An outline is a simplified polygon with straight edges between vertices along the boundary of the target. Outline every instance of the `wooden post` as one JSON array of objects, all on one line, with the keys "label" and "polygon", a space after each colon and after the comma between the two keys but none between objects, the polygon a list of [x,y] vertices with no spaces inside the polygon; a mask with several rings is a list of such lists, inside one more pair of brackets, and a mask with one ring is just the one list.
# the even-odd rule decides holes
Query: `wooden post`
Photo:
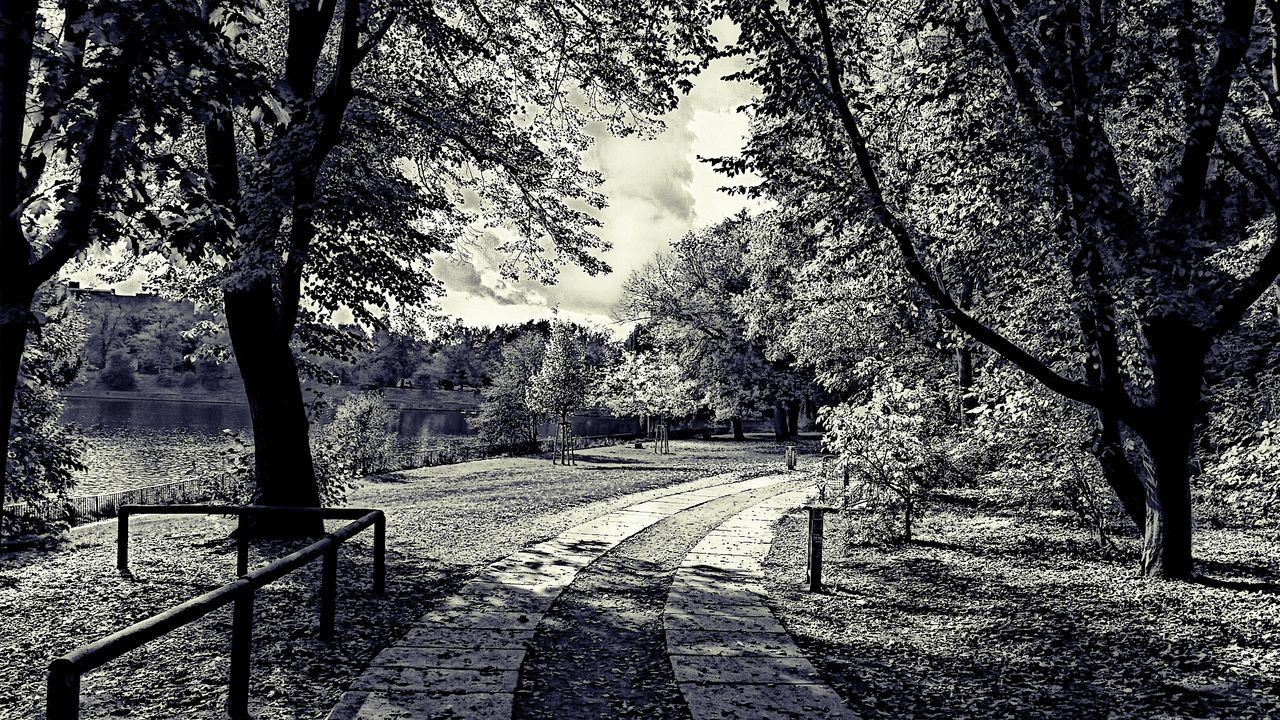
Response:
[{"label": "wooden post", "polygon": [[50,663],[47,681],[47,705],[46,714],[47,720],[78,720],[79,714],[80,674],[67,658],[56,658]]},{"label": "wooden post", "polygon": [[810,592],[821,592],[821,581],[824,523],[823,508],[809,506],[807,510],[809,515],[808,534],[808,552],[807,573]]},{"label": "wooden post", "polygon": [[237,517],[237,575],[242,576],[248,572],[249,538],[248,524],[245,520],[247,512],[240,512]]},{"label": "wooden post", "polygon": [[254,591],[250,590],[235,599],[233,610],[232,637],[230,659],[230,685],[227,704],[228,716],[234,720],[250,720],[248,705],[249,686],[251,675],[251,657]]},{"label": "wooden post", "polygon": [[120,574],[127,577],[131,575],[128,565],[129,537],[129,512],[126,510],[120,510],[118,515],[117,530],[117,566]]},{"label": "wooden post", "polygon": [[336,584],[338,543],[336,543],[323,554],[320,606],[320,629],[319,633],[322,640],[329,640],[333,639],[336,611]]},{"label": "wooden post", "polygon": [[386,519],[384,514],[379,514],[375,522],[374,529],[373,590],[374,594],[381,594],[385,592],[385,551]]}]

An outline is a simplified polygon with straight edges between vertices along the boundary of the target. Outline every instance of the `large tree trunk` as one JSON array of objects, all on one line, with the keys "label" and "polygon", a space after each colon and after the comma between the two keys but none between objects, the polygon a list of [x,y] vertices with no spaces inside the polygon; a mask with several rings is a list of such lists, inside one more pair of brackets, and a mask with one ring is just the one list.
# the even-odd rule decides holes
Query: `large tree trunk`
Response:
[{"label": "large tree trunk", "polygon": [[[301,507],[320,507],[320,500],[309,442],[309,427],[295,360],[288,334],[281,332],[270,280],[263,277],[243,289],[224,292],[224,304],[229,332],[249,404],[254,432],[256,487],[253,500],[256,504]],[[323,534],[323,522],[317,518],[266,517],[259,523],[253,523],[253,534],[260,536],[317,536]]]},{"label": "large tree trunk", "polygon": [[782,400],[776,400],[774,410],[774,424],[775,440],[779,442],[785,441],[788,436],[788,429],[786,415],[786,407]]},{"label": "large tree trunk", "polygon": [[1199,418],[1205,359],[1209,345],[1199,330],[1181,318],[1164,316],[1151,320],[1144,329],[1149,366],[1152,374],[1156,401],[1150,412],[1142,417],[1134,430],[1140,441],[1137,470],[1145,491],[1146,513],[1141,567],[1143,574],[1185,579],[1192,575],[1192,508],[1190,488],[1191,463],[1195,449],[1196,426]]},{"label": "large tree trunk", "polygon": [[745,440],[742,421],[740,417],[732,417],[730,420],[732,435],[732,440],[739,441]]}]

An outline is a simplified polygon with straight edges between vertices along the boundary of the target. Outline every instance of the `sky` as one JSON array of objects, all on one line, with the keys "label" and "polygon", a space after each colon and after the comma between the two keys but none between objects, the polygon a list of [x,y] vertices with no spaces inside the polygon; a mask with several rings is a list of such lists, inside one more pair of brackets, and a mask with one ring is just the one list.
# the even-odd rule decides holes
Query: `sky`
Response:
[{"label": "sky", "polygon": [[[504,280],[497,271],[498,258],[473,251],[467,259],[441,253],[433,257],[433,274],[445,283],[446,293],[438,302],[446,314],[472,326],[518,323],[555,314],[623,335],[631,328],[618,324],[612,314],[627,275],[690,231],[713,224],[753,204],[749,199],[720,192],[719,188],[733,182],[697,158],[737,155],[745,141],[748,120],[735,110],[751,99],[754,85],[721,79],[736,69],[731,60],[721,59],[710,64],[696,79],[692,90],[681,98],[677,108],[662,118],[666,128],[655,136],[618,138],[601,130],[583,164],[602,173],[605,182],[598,190],[607,198],[608,207],[595,213],[602,224],[597,233],[613,247],[601,255],[614,271],[591,277],[575,267],[564,267],[556,284],[545,286],[526,280],[514,282]],[[113,285],[122,295],[144,291],[145,272]],[[68,277],[90,285],[100,284],[94,270],[84,270]]]},{"label": "sky", "polygon": [[678,107],[663,118],[666,128],[655,137],[615,137],[601,132],[583,164],[602,173],[605,179],[600,189],[609,205],[596,216],[603,222],[597,233],[613,247],[600,256],[614,269],[610,274],[592,277],[575,268],[564,268],[556,285],[542,286],[527,281],[515,283],[504,281],[480,252],[464,261],[442,255],[436,257],[432,272],[445,283],[448,292],[439,302],[446,313],[469,325],[490,325],[550,317],[555,310],[564,318],[617,330],[612,311],[627,275],[692,230],[710,225],[751,205],[751,200],[718,191],[729,181],[697,158],[737,154],[747,134],[747,120],[734,109],[751,99],[752,85],[722,80],[733,68],[727,60],[716,60],[697,78],[693,90],[681,99]]}]

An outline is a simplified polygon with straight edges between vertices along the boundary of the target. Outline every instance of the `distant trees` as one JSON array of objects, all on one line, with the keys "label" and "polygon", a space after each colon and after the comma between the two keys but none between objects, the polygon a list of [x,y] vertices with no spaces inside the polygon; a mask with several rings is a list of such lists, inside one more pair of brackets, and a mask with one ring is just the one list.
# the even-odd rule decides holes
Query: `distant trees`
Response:
[{"label": "distant trees", "polygon": [[526,390],[526,402],[531,411],[550,417],[558,426],[558,463],[567,465],[573,462],[573,431],[569,415],[586,405],[590,384],[582,344],[570,324],[563,321],[557,321],[552,324],[550,337],[546,341],[540,369],[532,378]]},{"label": "distant trees", "polygon": [[525,334],[503,345],[500,351],[500,359],[491,384],[482,391],[482,401],[475,425],[480,435],[487,443],[515,446],[535,446],[539,437],[539,425],[544,415],[531,404],[528,391],[543,366],[543,358],[546,342],[538,334]]},{"label": "distant trees", "polygon": [[136,386],[136,379],[132,361],[124,352],[116,351],[109,356],[107,364],[99,376],[102,386],[110,390],[133,390]]},{"label": "distant trees", "polygon": [[697,382],[687,374],[676,356],[662,352],[624,352],[615,365],[610,366],[600,377],[595,388],[596,401],[607,407],[617,415],[646,417],[652,421],[655,452],[666,454],[670,452],[670,424],[673,419],[692,415],[703,403],[703,397],[699,391]]}]

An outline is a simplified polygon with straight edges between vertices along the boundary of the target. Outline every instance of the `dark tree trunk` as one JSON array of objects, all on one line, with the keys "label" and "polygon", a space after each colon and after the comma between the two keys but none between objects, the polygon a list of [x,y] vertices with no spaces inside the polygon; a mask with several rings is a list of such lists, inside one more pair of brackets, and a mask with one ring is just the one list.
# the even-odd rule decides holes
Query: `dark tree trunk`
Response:
[{"label": "dark tree trunk", "polygon": [[[301,507],[320,507],[320,499],[309,444],[309,427],[294,355],[289,343],[289,335],[281,331],[270,279],[262,278],[245,288],[224,293],[224,304],[229,333],[243,380],[252,418],[255,452],[255,483],[254,502],[258,504]],[[252,532],[258,536],[317,536],[323,534],[323,522],[317,518],[264,517],[261,523],[254,523]]]},{"label": "dark tree trunk", "polygon": [[1141,444],[1137,471],[1142,479],[1147,504],[1142,559],[1142,574],[1176,578],[1190,578],[1193,568],[1192,541],[1192,508],[1190,488],[1191,462],[1194,454],[1197,422],[1199,418],[1205,359],[1209,345],[1202,333],[1187,321],[1174,317],[1156,317],[1143,329],[1155,392],[1155,404],[1149,413],[1143,416],[1135,429]]},{"label": "dark tree trunk", "polygon": [[774,414],[774,424],[775,440],[779,442],[785,441],[788,436],[788,431],[786,415],[786,408],[782,400],[775,401]]},{"label": "dark tree trunk", "polygon": [[740,417],[734,417],[730,419],[732,435],[732,440],[739,441],[745,440],[742,421]]},{"label": "dark tree trunk", "polygon": [[788,437],[794,437],[799,434],[798,425],[801,412],[801,401],[797,399],[788,400],[786,416],[787,421],[786,432]]}]

